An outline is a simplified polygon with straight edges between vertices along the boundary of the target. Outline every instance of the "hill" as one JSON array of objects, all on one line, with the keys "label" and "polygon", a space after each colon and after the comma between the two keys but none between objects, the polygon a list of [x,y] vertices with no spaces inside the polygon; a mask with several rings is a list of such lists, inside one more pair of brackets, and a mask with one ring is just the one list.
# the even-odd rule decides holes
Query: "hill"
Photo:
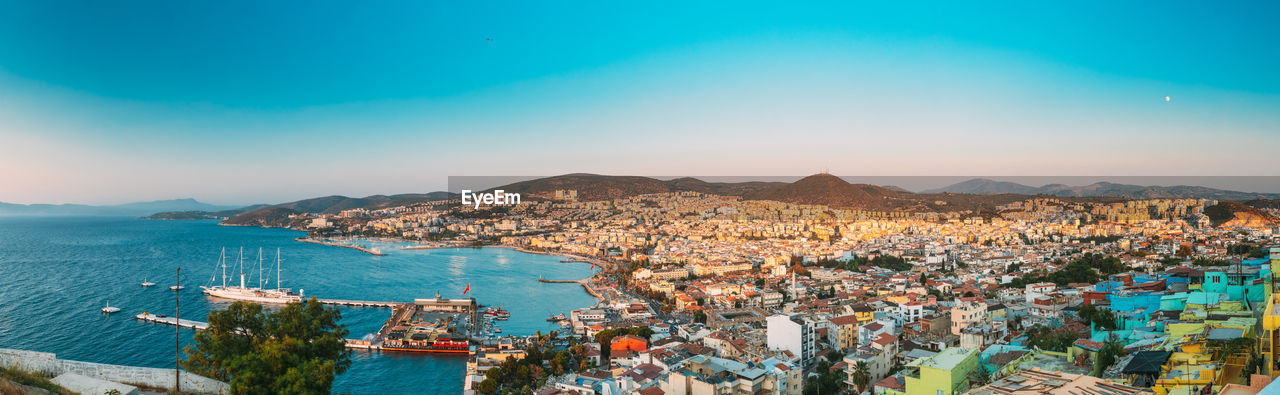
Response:
[{"label": "hill", "polygon": [[270,206],[265,204],[258,204],[234,209],[217,211],[212,212],[199,210],[183,211],[171,211],[156,213],[142,218],[144,219],[169,220],[190,220],[213,219],[225,219],[247,212]]},{"label": "hill", "polygon": [[922,193],[930,194],[937,193],[951,193],[974,194],[986,195],[991,194],[1035,194],[1039,192],[1037,188],[1011,182],[1006,182],[980,178],[976,178],[945,187],[922,191]]},{"label": "hill", "polygon": [[611,200],[646,194],[672,192],[671,186],[664,182],[653,178],[637,176],[613,176],[579,173],[523,181],[498,187],[489,190],[500,189],[510,193],[519,193],[523,199],[529,199],[533,200],[553,198],[556,190],[577,190],[578,200],[585,201]]},{"label": "hill", "polygon": [[916,194],[901,192],[869,184],[852,184],[836,176],[828,174],[818,174],[806,177],[792,183],[760,190],[746,194],[744,198],[750,200],[768,200],[798,204],[825,205],[838,208],[853,208],[873,210],[890,210],[904,206],[907,200],[919,204],[922,200],[915,198]]},{"label": "hill", "polygon": [[507,192],[521,193],[523,199],[552,199],[556,190],[576,190],[579,201],[611,200],[647,194],[689,191],[726,196],[743,196],[750,193],[787,184],[780,182],[751,181],[747,182],[709,182],[690,177],[677,178],[665,181],[649,177],[635,176],[616,176],[576,173],[524,181],[493,188],[488,190],[501,189]]},{"label": "hill", "polygon": [[272,206],[237,215],[233,217],[221,222],[222,225],[239,226],[280,227],[289,227],[293,224],[290,216],[301,213],[288,207]]},{"label": "hill", "polygon": [[290,226],[289,216],[303,213],[312,214],[336,214],[345,210],[362,208],[370,210],[457,198],[456,194],[445,192],[431,192],[422,194],[374,195],[361,198],[353,198],[335,195],[308,199],[268,206],[262,205],[250,207],[222,217],[231,217],[221,223],[227,225],[282,227]]},{"label": "hill", "polygon": [[[580,201],[610,200],[645,194],[690,191],[727,196],[738,196],[748,200],[770,200],[798,204],[826,205],[831,207],[876,210],[936,211],[989,210],[996,206],[1028,198],[1028,195],[1012,194],[987,195],[946,193],[924,194],[913,193],[896,187],[849,183],[836,176],[825,174],[812,175],[792,183],[755,181],[729,183],[704,181],[688,177],[664,181],[648,177],[630,176],[614,176],[576,173],[524,181],[493,188],[521,194],[524,200],[551,199],[556,190],[576,190]],[[1083,200],[1096,201],[1100,199],[1091,198]]]},{"label": "hill", "polygon": [[1025,194],[1040,194],[1064,197],[1113,197],[1137,199],[1195,198],[1221,200],[1280,199],[1280,194],[1255,193],[1225,190],[1205,187],[1180,185],[1174,186],[1148,186],[1102,182],[1079,186],[1074,186],[1059,184],[1049,184],[1039,187],[1033,187],[1016,183],[977,178],[941,188],[924,191],[924,193],[938,193],[942,192],[976,194],[1002,194],[1006,193]]},{"label": "hill", "polygon": [[1280,219],[1260,209],[1236,202],[1224,201],[1212,206],[1206,207],[1204,212],[1210,219],[1212,225],[1216,227],[1267,227],[1280,225]]}]

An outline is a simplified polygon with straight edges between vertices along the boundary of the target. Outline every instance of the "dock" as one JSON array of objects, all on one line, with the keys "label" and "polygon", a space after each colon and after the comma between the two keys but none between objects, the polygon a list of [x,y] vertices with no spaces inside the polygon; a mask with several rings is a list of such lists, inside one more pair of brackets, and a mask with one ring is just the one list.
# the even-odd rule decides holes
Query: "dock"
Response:
[{"label": "dock", "polygon": [[587,279],[579,280],[550,280],[539,278],[538,282],[545,283],[570,283],[587,284]]},{"label": "dock", "polygon": [[400,304],[396,302],[378,301],[341,300],[339,299],[318,299],[316,300],[322,304],[335,305],[359,307],[393,308]]},{"label": "dock", "polygon": [[372,255],[381,256],[386,255],[386,254],[376,250],[355,245],[351,245],[332,242],[310,239],[304,237],[295,239],[295,241],[298,241],[323,245],[330,246],[348,248],[364,252]]},{"label": "dock", "polygon": [[146,313],[142,313],[135,316],[135,319],[155,323],[170,325],[176,325],[181,327],[199,330],[203,330],[207,328],[209,323],[183,319],[179,319],[174,317],[162,316]]},{"label": "dock", "polygon": [[374,341],[359,339],[344,339],[344,344],[346,348],[368,350],[374,351],[381,350],[381,340]]}]

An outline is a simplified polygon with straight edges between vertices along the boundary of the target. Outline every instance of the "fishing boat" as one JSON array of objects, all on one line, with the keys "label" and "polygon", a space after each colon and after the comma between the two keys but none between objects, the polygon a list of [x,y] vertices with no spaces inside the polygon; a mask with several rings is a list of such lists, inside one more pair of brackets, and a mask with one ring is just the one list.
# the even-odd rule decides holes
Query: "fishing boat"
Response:
[{"label": "fishing boat", "polygon": [[144,280],[141,284],[142,287],[150,287],[155,285],[155,283],[153,282],[148,281],[146,277],[144,275]]},{"label": "fishing boat", "polygon": [[246,287],[246,273],[243,261],[243,249],[240,250],[239,259],[236,266],[239,271],[239,285],[227,285],[226,265],[225,247],[220,255],[218,264],[221,269],[221,285],[213,285],[217,272],[211,278],[208,286],[202,286],[202,293],[211,297],[252,302],[264,304],[284,304],[302,301],[302,289],[295,293],[289,289],[280,287],[281,282],[280,278],[281,266],[280,252],[277,248],[276,271],[276,288],[272,289],[266,288],[267,281],[263,275],[262,253],[260,248],[258,263],[259,274],[257,287]]},{"label": "fishing boat", "polygon": [[184,289],[184,287],[180,285],[176,285],[174,286],[170,286],[169,289],[174,291],[178,291]]},{"label": "fishing boat", "polygon": [[109,301],[110,300],[108,300],[105,307],[101,309],[102,313],[107,314],[112,314],[120,311],[122,310],[118,307],[110,306]]}]

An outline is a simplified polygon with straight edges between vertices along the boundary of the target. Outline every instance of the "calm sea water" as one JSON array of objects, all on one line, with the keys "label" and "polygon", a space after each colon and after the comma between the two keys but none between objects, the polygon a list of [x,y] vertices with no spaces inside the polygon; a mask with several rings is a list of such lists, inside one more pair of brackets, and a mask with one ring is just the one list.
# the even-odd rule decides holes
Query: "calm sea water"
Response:
[{"label": "calm sea water", "polygon": [[[354,250],[292,241],[303,233],[280,229],[217,226],[215,221],[160,221],[106,217],[0,217],[0,347],[52,352],[62,358],[105,363],[170,368],[174,361],[174,327],[135,321],[132,316],[144,312],[173,314],[175,294],[167,288],[175,282],[175,268],[183,268],[182,318],[204,320],[210,310],[225,307],[199,294],[198,286],[207,284],[214,274],[220,248],[226,247],[230,257],[243,245],[247,261],[256,262],[258,247],[262,247],[269,263],[273,262],[277,246],[282,251],[284,287],[303,288],[306,294],[323,298],[402,301],[434,296],[457,297],[469,282],[472,296],[485,305],[503,305],[513,317],[500,325],[505,334],[529,334],[559,329],[544,320],[549,315],[591,305],[595,301],[576,284],[545,284],[537,282],[539,275],[552,279],[579,279],[590,275],[589,264],[561,263],[558,257],[523,253],[503,248],[422,250],[399,250],[395,244],[378,244],[387,256],[375,256]],[[366,352],[357,351],[351,368],[336,380],[334,391],[357,393],[460,393],[466,357]],[[354,339],[377,330],[390,315],[389,309],[343,307],[343,321]],[[122,311],[109,317],[98,312],[107,300]],[[194,332],[183,329],[180,338],[185,346]],[[158,285],[148,288],[139,286],[145,276]]]}]

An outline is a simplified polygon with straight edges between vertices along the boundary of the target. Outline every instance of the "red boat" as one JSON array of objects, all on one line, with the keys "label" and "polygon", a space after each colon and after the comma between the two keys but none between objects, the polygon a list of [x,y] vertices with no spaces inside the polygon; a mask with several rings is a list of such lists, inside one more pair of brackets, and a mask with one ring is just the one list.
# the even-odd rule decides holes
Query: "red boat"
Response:
[{"label": "red boat", "polygon": [[470,344],[467,338],[462,336],[445,334],[436,336],[433,340],[417,339],[398,339],[384,340],[382,350],[413,352],[446,353],[469,353]]}]

